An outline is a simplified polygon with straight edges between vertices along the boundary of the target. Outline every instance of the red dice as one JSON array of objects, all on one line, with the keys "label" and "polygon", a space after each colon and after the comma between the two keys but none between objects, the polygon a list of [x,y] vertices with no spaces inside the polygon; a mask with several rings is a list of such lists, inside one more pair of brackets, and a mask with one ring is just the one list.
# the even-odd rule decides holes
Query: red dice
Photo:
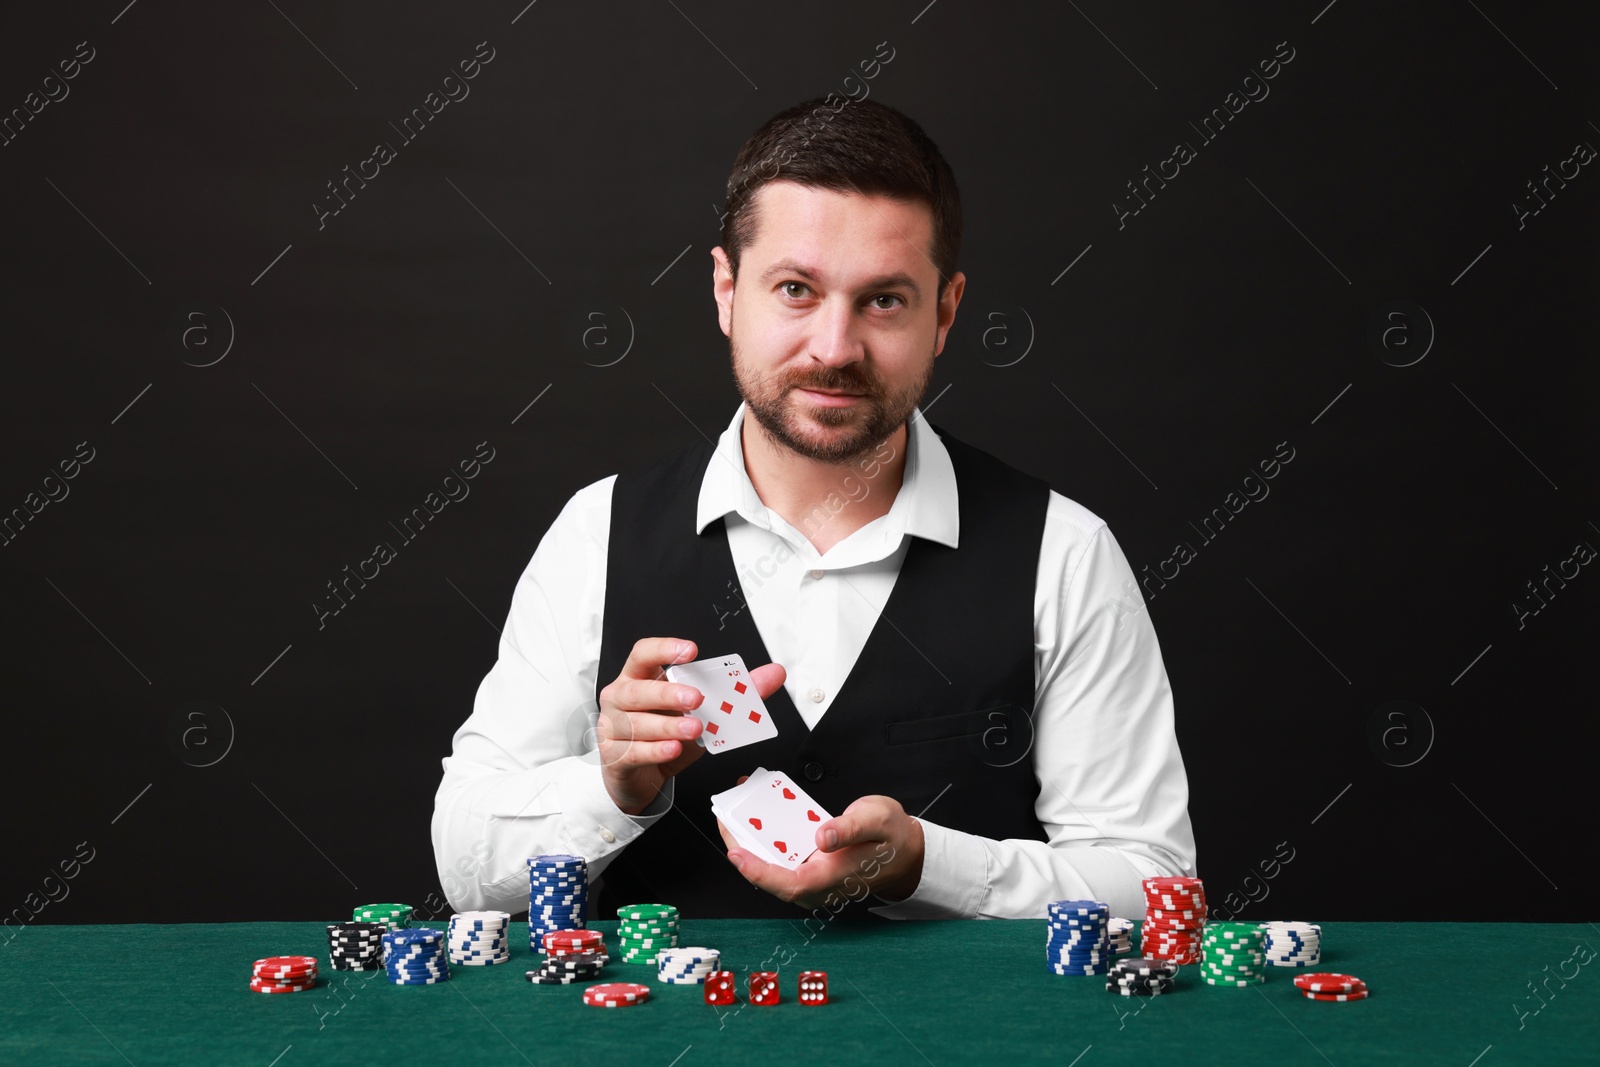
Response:
[{"label": "red dice", "polygon": [[749,1000],[752,1005],[769,1006],[778,1004],[781,999],[778,974],[774,972],[751,972],[748,980]]},{"label": "red dice", "polygon": [[704,984],[704,1002],[709,1005],[729,1005],[735,1003],[736,998],[735,985],[735,974],[731,971],[715,971],[708,975]]},{"label": "red dice", "polygon": [[802,971],[799,976],[798,989],[798,1001],[804,1005],[822,1005],[828,1003],[828,981],[826,972],[818,971]]}]

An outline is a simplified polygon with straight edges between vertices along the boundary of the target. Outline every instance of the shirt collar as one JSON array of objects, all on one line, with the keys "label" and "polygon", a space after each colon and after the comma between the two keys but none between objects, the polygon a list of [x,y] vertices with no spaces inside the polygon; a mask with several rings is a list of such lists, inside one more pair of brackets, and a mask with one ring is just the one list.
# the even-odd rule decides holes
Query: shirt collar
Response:
[{"label": "shirt collar", "polygon": [[[901,488],[885,519],[885,536],[898,543],[901,534],[912,534],[956,548],[959,540],[959,514],[957,484],[948,451],[918,409],[910,416],[905,470]],[[754,524],[771,530],[774,514],[759,498],[747,473],[742,450],[741,429],[746,406],[742,401],[730,422],[718,438],[714,454],[704,473],[697,506],[696,533],[702,532],[709,523],[732,512]],[[870,480],[859,469],[854,476],[870,486]]]}]

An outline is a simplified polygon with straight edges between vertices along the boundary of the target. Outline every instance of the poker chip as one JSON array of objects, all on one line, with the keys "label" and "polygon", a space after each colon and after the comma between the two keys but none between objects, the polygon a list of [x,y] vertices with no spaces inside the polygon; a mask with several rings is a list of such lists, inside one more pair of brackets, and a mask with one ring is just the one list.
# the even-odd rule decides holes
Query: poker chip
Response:
[{"label": "poker chip", "polygon": [[316,976],[312,975],[307,979],[296,982],[282,982],[268,979],[252,978],[249,987],[252,991],[268,994],[289,993],[305,991],[314,987],[316,982]]},{"label": "poker chip", "polygon": [[1364,1000],[1369,996],[1369,991],[1364,988],[1346,993],[1333,993],[1305,992],[1301,993],[1305,998],[1318,1001],[1342,1002]]},{"label": "poker chip", "polygon": [[1261,950],[1266,935],[1260,924],[1241,922],[1222,922],[1206,925],[1202,941],[1202,959],[1200,963],[1200,974],[1203,981],[1214,986],[1242,987],[1263,982],[1265,978],[1264,954]]},{"label": "poker chip", "polygon": [[604,936],[601,931],[585,929],[565,929],[546,932],[541,938],[541,946],[545,953],[558,955],[575,952],[596,951],[604,951]]},{"label": "poker chip", "polygon": [[1296,987],[1304,992],[1341,994],[1367,990],[1366,985],[1362,979],[1353,976],[1337,973],[1323,972],[1296,975],[1293,980]]},{"label": "poker chip", "polygon": [[1125,955],[1132,952],[1132,940],[1133,922],[1125,918],[1112,917],[1107,923],[1107,931],[1109,944],[1114,955]]},{"label": "poker chip", "polygon": [[619,959],[625,964],[644,965],[656,965],[662,952],[679,946],[679,909],[671,904],[647,903],[625,905],[618,908],[618,921],[617,935]]},{"label": "poker chip", "polygon": [[543,951],[542,937],[545,933],[561,930],[583,930],[587,925],[588,865],[583,857],[564,854],[544,854],[527,858],[530,891],[529,904],[529,949],[535,952]]},{"label": "poker chip", "polygon": [[1184,877],[1160,877],[1143,879],[1141,885],[1145,895],[1146,911],[1140,933],[1140,951],[1146,957],[1165,959],[1180,964],[1198,963],[1201,958],[1201,933],[1205,926],[1206,904],[1203,885],[1200,879]]},{"label": "poker chip", "polygon": [[1320,965],[1321,959],[1321,927],[1316,924],[1300,922],[1269,922],[1262,924],[1265,934],[1264,951],[1269,965],[1280,967],[1307,967]]},{"label": "poker chip", "polygon": [[389,982],[398,985],[418,985],[435,984],[450,978],[446,932],[427,928],[403,928],[385,932],[382,937],[384,965]]},{"label": "poker chip", "polygon": [[1104,902],[1089,900],[1062,900],[1047,904],[1046,956],[1048,971],[1060,975],[1105,975],[1113,953],[1108,930],[1111,917],[1109,908]]},{"label": "poker chip", "polygon": [[641,1004],[648,1000],[650,995],[650,987],[635,983],[602,983],[587,987],[584,991],[583,998],[585,1004],[598,1007],[623,1007]]},{"label": "poker chip", "polygon": [[447,932],[447,950],[450,963],[471,966],[487,966],[507,962],[510,958],[508,935],[510,915],[503,911],[470,911],[451,914]]},{"label": "poker chip", "polygon": [[1150,976],[1171,977],[1176,974],[1177,968],[1171,961],[1155,958],[1142,957],[1121,960],[1112,965],[1109,973],[1114,976],[1126,975],[1133,976]]},{"label": "poker chip", "polygon": [[318,974],[316,957],[295,955],[267,957],[254,961],[249,987],[252,991],[269,994],[297,992],[315,987]]},{"label": "poker chip", "polygon": [[362,971],[379,969],[383,966],[381,937],[387,928],[381,922],[351,921],[326,925],[329,947],[329,963],[335,970]]},{"label": "poker chip", "polygon": [[414,910],[412,905],[388,903],[381,903],[358,906],[352,910],[352,919],[357,922],[366,923],[377,923],[383,925],[386,930],[396,930],[408,927]]},{"label": "poker chip", "polygon": [[301,978],[308,975],[314,976],[317,971],[317,961],[314,956],[276,956],[256,960],[253,966],[253,977],[280,980]]},{"label": "poker chip", "polygon": [[666,948],[657,954],[658,980],[668,984],[703,984],[709,976],[721,969],[720,953],[713,949],[701,947]]}]

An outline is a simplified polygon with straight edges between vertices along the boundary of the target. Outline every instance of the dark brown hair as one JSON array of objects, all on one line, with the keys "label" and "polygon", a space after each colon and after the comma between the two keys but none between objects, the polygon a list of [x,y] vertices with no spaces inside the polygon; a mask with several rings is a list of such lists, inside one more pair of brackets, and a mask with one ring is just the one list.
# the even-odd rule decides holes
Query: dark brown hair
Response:
[{"label": "dark brown hair", "polygon": [[781,111],[758,129],[740,149],[729,177],[721,238],[736,281],[742,249],[754,241],[759,221],[754,201],[756,192],[769,181],[786,180],[807,186],[925,203],[933,214],[933,237],[929,255],[940,276],[939,295],[955,272],[962,234],[962,219],[958,187],[952,171],[936,145],[913,120],[893,108],[873,100],[854,101],[831,94],[841,105],[823,96]]}]

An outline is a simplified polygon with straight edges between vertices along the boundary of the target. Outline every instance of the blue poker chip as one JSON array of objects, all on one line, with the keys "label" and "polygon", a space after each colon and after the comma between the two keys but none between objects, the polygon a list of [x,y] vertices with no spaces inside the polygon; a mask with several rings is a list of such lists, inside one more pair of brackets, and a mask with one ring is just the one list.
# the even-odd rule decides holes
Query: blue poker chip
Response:
[{"label": "blue poker chip", "polygon": [[431,944],[441,940],[444,935],[442,931],[426,928],[408,927],[386,932],[382,938],[383,943],[391,945],[402,945]]},{"label": "blue poker chip", "polygon": [[1103,915],[1109,917],[1110,911],[1109,906],[1103,902],[1088,900],[1051,902],[1048,906],[1048,914],[1052,917],[1072,915],[1083,916],[1092,916]]}]

